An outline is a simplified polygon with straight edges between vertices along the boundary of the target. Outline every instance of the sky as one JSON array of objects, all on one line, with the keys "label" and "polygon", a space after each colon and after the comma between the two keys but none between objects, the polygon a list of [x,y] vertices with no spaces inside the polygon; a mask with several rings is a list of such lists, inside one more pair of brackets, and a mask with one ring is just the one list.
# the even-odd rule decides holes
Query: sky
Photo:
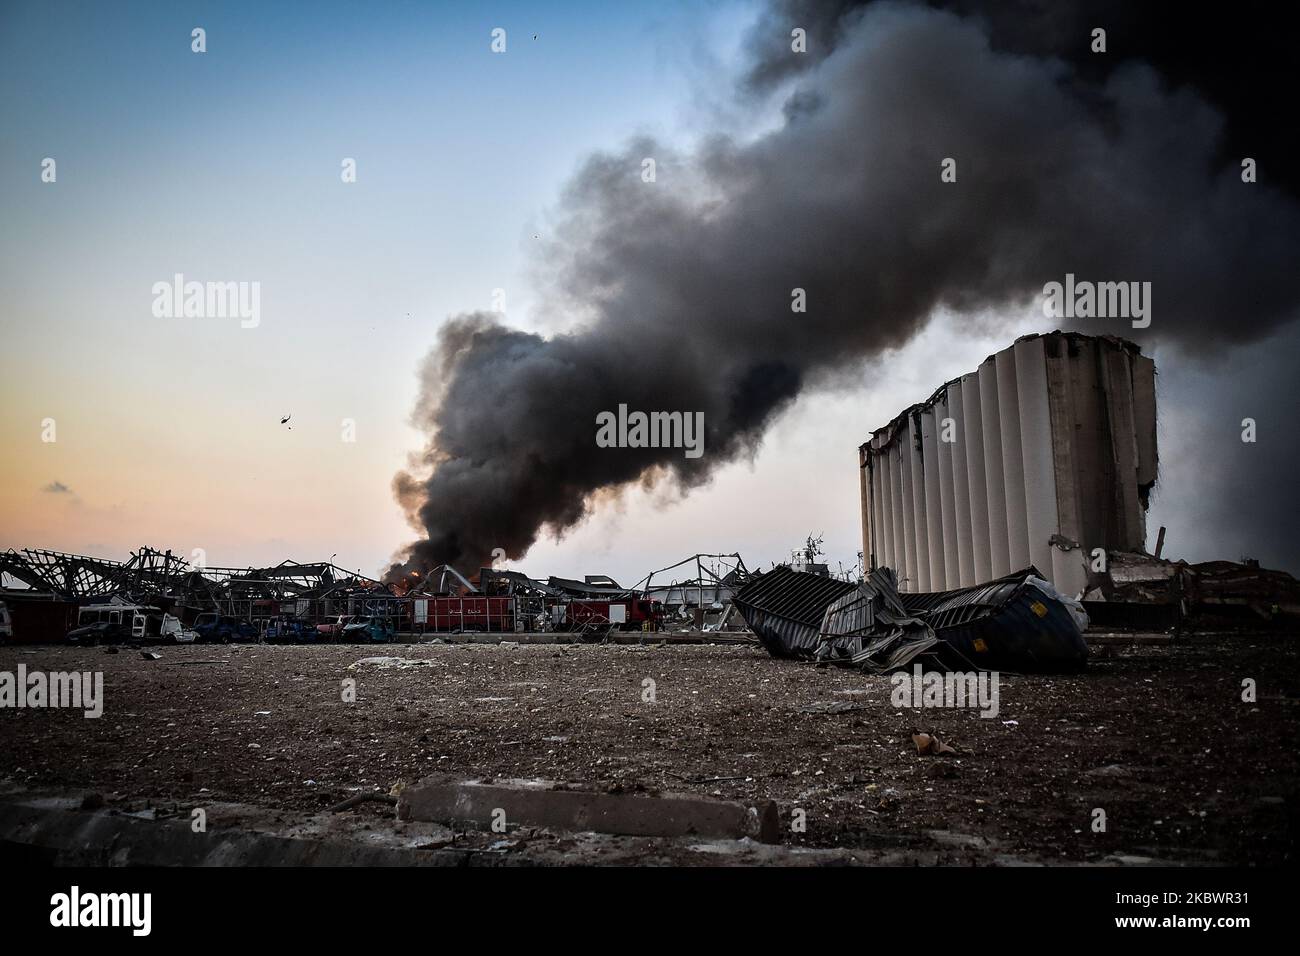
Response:
[{"label": "sky", "polygon": [[[536,245],[554,220],[566,184],[590,154],[644,135],[688,145],[737,120],[714,90],[734,67],[744,32],[759,14],[752,3],[383,4],[7,3],[0,8],[0,200],[0,548],[47,548],[123,559],[142,544],[235,567],[327,559],[374,576],[416,535],[393,496],[392,480],[424,443],[412,420],[422,363],[448,315],[491,308],[500,289],[511,326],[553,335],[565,321],[541,309]],[[726,465],[685,499],[664,489],[626,491],[560,540],[545,539],[512,565],[535,575],[609,573],[626,584],[696,552],[740,552],[752,568],[785,558],[810,533],[823,536],[830,564],[852,565],[860,548],[857,447],[874,429],[1025,332],[1044,331],[1040,312],[991,316],[937,314],[918,337],[826,387],[806,391],[774,421],[752,458]],[[1239,418],[1256,410],[1266,382],[1286,381],[1296,336],[1287,331],[1219,363],[1155,352],[1160,375],[1162,473],[1148,525],[1170,525],[1165,553],[1197,559],[1242,557],[1258,544],[1204,518],[1210,502],[1242,493],[1202,456],[1207,430],[1197,399],[1210,388],[1226,396],[1210,426],[1228,455],[1253,454],[1230,441]],[[154,283],[186,279],[260,283],[260,319],[154,316]],[[1278,547],[1258,557],[1285,566],[1296,552]],[[1290,427],[1280,409],[1257,410],[1277,428]],[[193,28],[206,30],[206,53],[191,51]],[[506,30],[506,52],[491,51],[493,29]],[[55,159],[56,181],[41,181],[45,158]],[[356,160],[356,182],[341,179],[346,158]],[[747,116],[756,131],[773,116]]]}]

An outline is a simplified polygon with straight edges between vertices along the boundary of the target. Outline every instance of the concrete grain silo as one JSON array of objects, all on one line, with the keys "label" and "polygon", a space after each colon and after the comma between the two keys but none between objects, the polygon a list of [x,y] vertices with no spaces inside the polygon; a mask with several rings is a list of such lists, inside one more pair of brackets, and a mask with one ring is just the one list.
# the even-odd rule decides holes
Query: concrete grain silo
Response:
[{"label": "concrete grain silo", "polygon": [[1086,566],[1094,549],[1142,551],[1145,544],[1145,514],[1157,471],[1154,364],[1133,343],[1114,337],[1057,332],[1026,336],[982,363],[978,370],[942,386],[926,402],[909,407],[860,447],[863,535],[868,567],[894,567],[904,591],[946,590],[980,583],[1032,564],[1066,594],[1078,594],[1086,582]]}]

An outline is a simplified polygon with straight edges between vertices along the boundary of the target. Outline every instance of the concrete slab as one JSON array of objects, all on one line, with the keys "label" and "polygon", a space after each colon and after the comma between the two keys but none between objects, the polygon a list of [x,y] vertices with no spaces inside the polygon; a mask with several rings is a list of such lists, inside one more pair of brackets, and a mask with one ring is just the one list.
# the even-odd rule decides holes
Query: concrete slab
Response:
[{"label": "concrete slab", "polygon": [[488,782],[438,774],[404,790],[398,798],[398,819],[470,825],[484,830],[513,825],[551,828],[577,832],[592,831],[619,835],[675,837],[680,836],[738,839],[746,836],[770,843],[779,840],[779,823],[775,803],[763,800],[755,806],[685,794],[608,793],[568,789],[555,782],[536,780],[509,780]]}]

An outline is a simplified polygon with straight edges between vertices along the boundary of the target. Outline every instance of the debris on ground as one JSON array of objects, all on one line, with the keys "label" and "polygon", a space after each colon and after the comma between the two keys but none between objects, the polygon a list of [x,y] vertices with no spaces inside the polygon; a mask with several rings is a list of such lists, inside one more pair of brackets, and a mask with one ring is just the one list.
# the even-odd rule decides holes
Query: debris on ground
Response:
[{"label": "debris on ground", "polygon": [[880,567],[856,585],[780,566],[754,579],[736,594],[735,603],[765,647],[772,655],[835,664],[883,674],[907,667],[915,661],[935,670],[994,670],[1027,673],[1073,673],[1085,668],[1088,650],[1082,633],[1088,619],[1080,603],[1061,596],[1033,566],[979,586],[940,592],[898,593],[894,570]]},{"label": "debris on ground", "polygon": [[919,732],[912,735],[912,740],[917,749],[918,755],[939,755],[957,754],[956,749],[945,743],[933,734]]},{"label": "debris on ground", "polygon": [[348,670],[353,670],[363,666],[371,666],[382,669],[397,668],[406,668],[432,666],[434,662],[426,659],[417,659],[388,656],[369,657],[358,660],[349,666]]},{"label": "debris on ground", "polygon": [[[891,678],[841,668],[795,667],[747,646],[536,645],[504,650],[494,645],[411,645],[402,651],[436,667],[364,669],[366,692],[350,703],[340,699],[339,682],[358,653],[348,646],[262,646],[235,654],[224,667],[140,667],[134,655],[104,656],[101,648],[41,648],[41,670],[102,670],[112,709],[97,721],[72,708],[13,709],[0,720],[0,778],[17,787],[76,795],[97,790],[114,809],[129,801],[190,807],[237,803],[259,807],[268,820],[325,817],[336,826],[368,826],[364,838],[418,841],[412,824],[395,834],[394,807],[371,800],[346,813],[323,812],[360,791],[388,791],[397,780],[419,781],[437,769],[467,780],[542,778],[633,792],[681,791],[744,803],[774,800],[785,824],[794,807],[807,811],[807,833],[784,832],[785,846],[798,849],[887,855],[901,866],[918,859],[954,864],[1005,860],[1101,863],[1119,853],[1182,864],[1285,865],[1296,858],[1293,795],[1300,786],[1300,755],[1279,743],[1300,734],[1300,707],[1272,696],[1294,697],[1300,684],[1300,644],[1292,633],[1259,632],[1194,635],[1176,644],[1132,642],[1078,676],[1002,676],[999,719],[982,719],[973,708],[897,709],[890,704]],[[938,846],[924,832],[934,826],[999,841],[997,850]],[[686,848],[662,840],[623,859],[690,862]],[[958,755],[918,757],[910,740],[913,729],[936,735]],[[841,715],[799,714],[807,704],[840,697],[861,705]],[[0,647],[0,672],[36,664],[25,648]],[[1100,805],[1126,822],[1099,835],[1089,827],[1091,809]],[[211,648],[179,646],[165,649],[168,661],[207,659]],[[1241,678],[1258,674],[1257,702],[1243,702]],[[500,696],[504,679],[514,700],[480,704],[478,698]],[[935,765],[952,765],[958,777],[931,777]],[[553,860],[572,860],[572,848],[555,845]],[[656,682],[654,702],[643,696],[647,676]],[[475,847],[498,836],[475,830]],[[616,859],[598,840],[600,863]],[[196,727],[204,759],[193,760]]]},{"label": "debris on ground", "polygon": [[397,796],[383,793],[369,792],[355,795],[329,807],[327,812],[336,813],[353,808],[367,802],[377,802],[395,806],[398,802]]},{"label": "debris on ground", "polygon": [[1230,627],[1247,628],[1293,628],[1300,624],[1300,583],[1289,573],[1260,567],[1258,560],[1246,558],[1242,562],[1212,561],[1193,564],[1129,552],[1107,552],[1105,570],[1093,573],[1082,601],[1095,623],[1108,627],[1152,629],[1204,629]]}]

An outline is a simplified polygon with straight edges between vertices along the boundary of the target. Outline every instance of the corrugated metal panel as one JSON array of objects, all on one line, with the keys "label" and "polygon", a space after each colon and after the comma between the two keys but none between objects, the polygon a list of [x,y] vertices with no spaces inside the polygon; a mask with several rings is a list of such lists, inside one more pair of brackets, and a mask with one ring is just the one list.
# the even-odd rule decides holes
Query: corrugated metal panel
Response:
[{"label": "corrugated metal panel", "polygon": [[1066,607],[1029,581],[994,584],[954,605],[942,604],[924,616],[946,651],[967,661],[977,669],[1033,673],[1073,673],[1085,668],[1088,654],[1086,642]]},{"label": "corrugated metal panel", "polygon": [[903,452],[907,460],[907,469],[911,479],[907,486],[911,511],[914,542],[913,555],[914,567],[908,568],[908,584],[911,589],[928,590],[931,586],[924,475],[923,469],[922,441],[919,414],[914,410],[907,413],[907,434]]},{"label": "corrugated metal panel", "polygon": [[995,589],[1007,583],[1018,583],[1029,575],[1040,575],[1038,569],[1032,565],[988,582],[965,588],[942,591],[905,593],[900,595],[900,603],[909,614],[926,614],[970,604],[978,604],[985,600],[982,596],[991,593],[990,589]]},{"label": "corrugated metal panel", "polygon": [[981,400],[981,414],[986,480],[986,508],[988,516],[990,541],[991,571],[994,576],[1003,576],[1011,571],[1008,528],[1006,518],[1006,500],[1003,485],[1003,459],[1001,437],[1001,422],[996,362],[992,356],[979,366],[978,377]]},{"label": "corrugated metal panel", "polygon": [[964,440],[966,444],[966,462],[970,500],[970,519],[972,538],[973,584],[992,579],[992,553],[989,532],[986,467],[984,457],[981,398],[978,373],[971,373],[961,379],[963,398]]},{"label": "corrugated metal panel", "polygon": [[1031,562],[1028,525],[1026,513],[1026,490],[1018,384],[1014,347],[998,353],[995,357],[998,390],[1002,456],[1002,486],[1006,508],[1005,518],[1009,547],[1009,561],[1012,568],[1021,567]]},{"label": "corrugated metal panel", "polygon": [[851,591],[833,601],[826,610],[821,628],[820,643],[816,656],[819,662],[852,666],[875,672],[886,672],[906,666],[925,655],[930,667],[943,666],[933,656],[938,640],[929,625],[907,613],[899,599],[894,573],[888,569],[877,569]]},{"label": "corrugated metal panel", "polygon": [[793,570],[784,566],[779,566],[750,582],[737,593],[733,602],[769,653],[779,657],[812,657],[819,643],[819,631],[826,608],[831,602],[854,588],[851,583]]},{"label": "corrugated metal panel", "polygon": [[943,542],[944,558],[945,587],[954,588],[964,585],[960,578],[959,538],[969,547],[969,529],[963,534],[958,531],[955,504],[956,493],[953,460],[953,449],[956,442],[956,425],[952,418],[946,390],[943,390],[935,407],[935,414],[938,440],[936,445],[941,509],[941,534]]},{"label": "corrugated metal panel", "polygon": [[1014,347],[1021,429],[1025,492],[1025,514],[1029,546],[1028,561],[1051,573],[1052,565],[1050,538],[1059,531],[1051,417],[1044,340],[1040,337],[1019,341]]},{"label": "corrugated metal panel", "polygon": [[892,570],[877,569],[862,583],[855,585],[779,567],[743,588],[734,602],[767,650],[775,656],[854,666],[878,672],[905,665],[925,654],[929,666],[944,669],[973,669],[1036,672],[1072,672],[1086,666],[1087,648],[1078,627],[1065,605],[1033,583],[1039,576],[1033,567],[984,585],[952,591],[899,595]]},{"label": "corrugated metal panel", "polygon": [[953,419],[955,439],[952,450],[952,460],[954,495],[954,510],[957,533],[958,561],[958,577],[957,586],[970,586],[988,578],[976,577],[973,553],[974,539],[969,481],[968,450],[971,443],[966,427],[965,404],[965,390],[960,380],[949,385],[947,390],[950,413]]},{"label": "corrugated metal panel", "polygon": [[934,407],[922,411],[920,415],[922,442],[922,469],[924,485],[923,506],[925,510],[929,564],[929,577],[927,587],[931,589],[946,589],[945,549],[941,486],[936,415]]}]

